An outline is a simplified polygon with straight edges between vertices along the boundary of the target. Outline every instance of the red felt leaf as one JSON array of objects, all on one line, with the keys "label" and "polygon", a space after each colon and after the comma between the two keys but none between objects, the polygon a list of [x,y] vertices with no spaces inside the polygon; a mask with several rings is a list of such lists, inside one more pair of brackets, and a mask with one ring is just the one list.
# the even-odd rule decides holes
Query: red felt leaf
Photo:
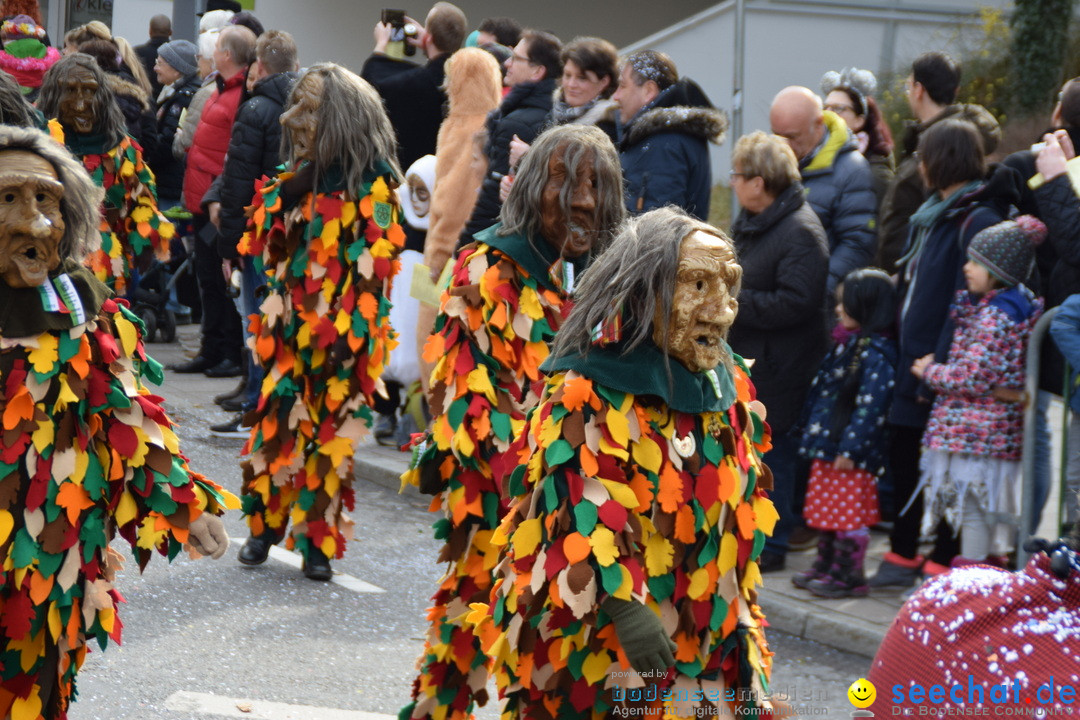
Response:
[{"label": "red felt leaf", "polygon": [[4,611],[0,619],[0,623],[5,628],[5,636],[13,640],[20,639],[29,634],[34,611],[34,606],[28,591],[19,590],[5,598]]},{"label": "red felt leaf", "polygon": [[569,565],[568,561],[563,552],[563,548],[564,538],[559,537],[551,546],[548,550],[545,565],[545,571],[547,579],[552,579],[563,569]]},{"label": "red felt leaf", "polygon": [[112,422],[109,427],[108,434],[109,441],[112,447],[123,457],[133,457],[137,449],[139,440],[133,428],[120,422]]},{"label": "red felt leaf", "polygon": [[700,470],[694,481],[693,491],[695,496],[703,509],[709,509],[719,498],[719,490],[720,478],[716,467],[712,465],[704,465]]},{"label": "red felt leaf", "polygon": [[619,532],[623,530],[627,521],[628,515],[626,508],[619,503],[613,500],[609,500],[599,507],[598,514],[599,518],[607,527],[615,532]]}]

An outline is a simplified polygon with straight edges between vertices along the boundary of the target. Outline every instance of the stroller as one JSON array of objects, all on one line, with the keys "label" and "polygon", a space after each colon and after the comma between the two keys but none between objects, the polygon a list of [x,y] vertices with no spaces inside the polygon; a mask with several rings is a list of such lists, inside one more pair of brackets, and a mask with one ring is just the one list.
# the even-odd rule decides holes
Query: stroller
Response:
[{"label": "stroller", "polygon": [[155,342],[160,332],[160,341],[167,344],[176,340],[177,316],[173,308],[176,283],[186,272],[192,272],[192,259],[180,238],[191,235],[191,213],[179,206],[163,212],[176,226],[177,231],[170,244],[171,259],[167,263],[154,259],[144,271],[133,270],[131,288],[127,296],[133,311],[143,321],[145,328],[144,337],[147,342]]}]

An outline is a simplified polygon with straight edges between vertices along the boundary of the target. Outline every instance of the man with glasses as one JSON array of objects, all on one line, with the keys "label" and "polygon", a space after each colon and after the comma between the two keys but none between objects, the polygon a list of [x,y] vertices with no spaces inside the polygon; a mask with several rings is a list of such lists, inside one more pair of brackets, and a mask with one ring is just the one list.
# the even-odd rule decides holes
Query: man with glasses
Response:
[{"label": "man with glasses", "polygon": [[506,63],[505,84],[511,88],[500,106],[489,115],[486,122],[488,139],[485,148],[488,167],[473,214],[466,226],[462,236],[462,243],[471,242],[473,234],[494,224],[498,219],[501,206],[499,187],[502,178],[511,172],[509,161],[510,143],[514,137],[531,144],[543,126],[552,107],[556,81],[562,74],[561,41],[553,35],[537,30],[525,30]]},{"label": "man with glasses", "polygon": [[908,219],[919,207],[929,194],[918,172],[918,162],[914,155],[920,135],[930,126],[944,119],[955,118],[968,120],[978,128],[983,140],[985,153],[990,154],[995,150],[1001,137],[999,124],[986,109],[978,105],[955,103],[961,76],[961,64],[942,52],[928,52],[921,55],[913,62],[912,71],[905,82],[906,97],[915,120],[909,123],[904,133],[900,158],[894,178],[886,191],[879,210],[876,265],[891,273],[896,272],[895,262],[901,255],[908,238]]}]

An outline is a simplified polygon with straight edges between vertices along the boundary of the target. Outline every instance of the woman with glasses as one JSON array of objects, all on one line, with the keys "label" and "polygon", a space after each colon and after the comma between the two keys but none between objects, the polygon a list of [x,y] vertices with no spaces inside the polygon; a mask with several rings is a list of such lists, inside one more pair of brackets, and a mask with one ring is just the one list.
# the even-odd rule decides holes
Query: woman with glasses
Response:
[{"label": "woman with glasses", "polygon": [[873,188],[879,208],[887,186],[894,176],[893,141],[890,130],[876,102],[872,96],[877,87],[877,80],[871,71],[854,68],[846,68],[840,72],[831,71],[823,75],[820,88],[825,99],[824,109],[835,113],[843,119],[857,140],[860,150],[869,163],[873,174]]},{"label": "woman with glasses", "polygon": [[758,561],[762,572],[784,569],[789,535],[797,519],[792,510],[799,434],[792,429],[802,410],[806,394],[828,346],[828,315],[826,297],[829,257],[828,244],[823,226],[805,197],[795,154],[783,138],[757,131],[740,139],[734,148],[731,184],[741,207],[731,232],[743,273],[738,315],[728,337],[730,346],[740,356],[753,359],[752,380],[768,412],[767,420],[772,430],[773,449],[763,456],[774,477],[772,499],[781,518]]}]

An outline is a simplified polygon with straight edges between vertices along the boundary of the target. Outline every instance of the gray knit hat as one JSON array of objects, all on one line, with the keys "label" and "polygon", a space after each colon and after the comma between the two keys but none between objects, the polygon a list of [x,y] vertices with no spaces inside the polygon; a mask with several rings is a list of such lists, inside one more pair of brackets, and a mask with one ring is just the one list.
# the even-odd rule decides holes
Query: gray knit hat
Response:
[{"label": "gray knit hat", "polygon": [[1024,215],[1011,220],[1007,220],[982,230],[972,240],[968,249],[969,258],[987,269],[989,273],[1008,286],[1014,286],[1027,280],[1033,270],[1036,246],[1046,238],[1047,227],[1036,216]]},{"label": "gray knit hat", "polygon": [[183,76],[188,76],[196,74],[198,70],[196,57],[197,53],[197,46],[189,40],[177,39],[161,45],[158,50],[159,57]]}]

